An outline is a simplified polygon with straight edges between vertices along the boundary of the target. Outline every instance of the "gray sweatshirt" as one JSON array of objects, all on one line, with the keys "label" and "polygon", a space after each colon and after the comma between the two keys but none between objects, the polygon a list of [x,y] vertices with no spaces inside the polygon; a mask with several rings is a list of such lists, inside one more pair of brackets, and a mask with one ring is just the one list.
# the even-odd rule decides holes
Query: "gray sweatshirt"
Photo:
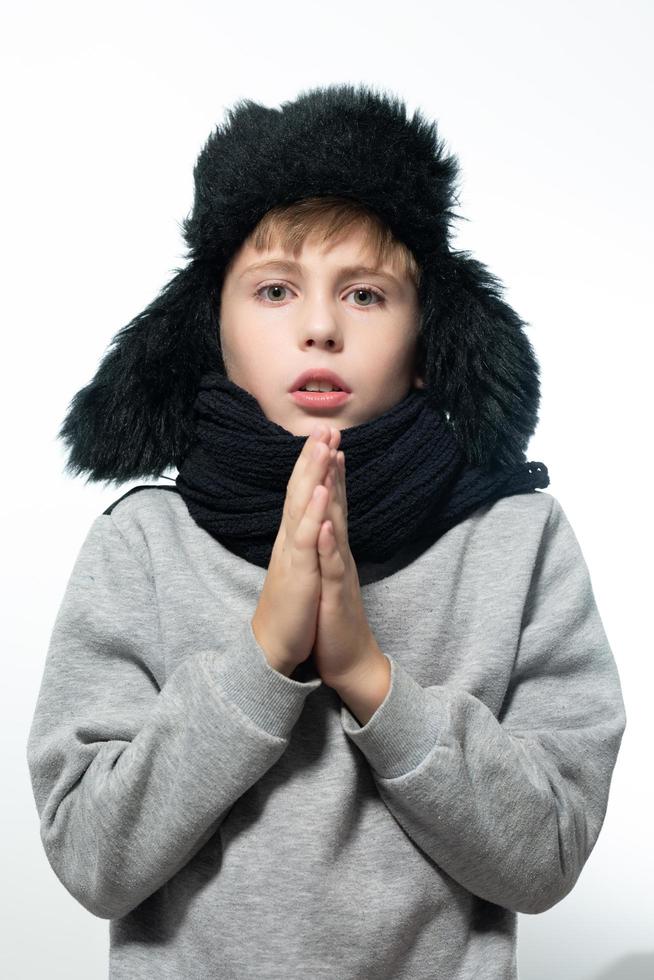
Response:
[{"label": "gray sweatshirt", "polygon": [[391,686],[384,701],[364,727],[314,671],[286,676],[271,668],[250,627],[267,571],[233,554],[193,521],[182,498],[167,486],[132,490],[94,520],[78,554],[55,621],[27,746],[27,758],[46,856],[63,886],[93,915],[110,920],[109,977],[123,980],[307,980],[510,980],[517,977],[516,913],[539,914],[562,900],[573,888],[600,834],[626,717],[617,668],[595,602],[589,572],[573,530],[558,500],[547,492],[517,494],[483,506],[406,564],[360,567],[363,602],[377,642],[391,663]]}]

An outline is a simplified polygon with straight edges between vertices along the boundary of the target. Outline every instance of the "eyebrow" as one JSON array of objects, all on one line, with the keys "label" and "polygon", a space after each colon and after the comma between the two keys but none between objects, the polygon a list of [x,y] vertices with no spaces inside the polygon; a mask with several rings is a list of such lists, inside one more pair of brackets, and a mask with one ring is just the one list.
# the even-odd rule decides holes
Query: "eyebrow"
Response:
[{"label": "eyebrow", "polygon": [[[302,269],[300,263],[289,260],[280,259],[265,261],[248,266],[240,275],[239,280],[248,274],[267,268],[278,268],[285,272],[290,272],[301,273]],[[363,265],[350,265],[341,267],[336,271],[342,276],[379,276],[388,278],[395,282],[397,285],[401,285],[400,281],[393,275],[389,272],[376,268]]]}]

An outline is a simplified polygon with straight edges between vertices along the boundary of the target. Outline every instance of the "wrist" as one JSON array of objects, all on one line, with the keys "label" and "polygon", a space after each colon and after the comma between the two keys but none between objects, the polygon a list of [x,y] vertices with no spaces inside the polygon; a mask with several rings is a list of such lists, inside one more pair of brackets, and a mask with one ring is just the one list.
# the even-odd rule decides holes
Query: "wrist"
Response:
[{"label": "wrist", "polygon": [[275,663],[269,660],[270,665],[275,670],[286,677],[289,678],[295,667],[289,667],[285,665]]},{"label": "wrist", "polygon": [[258,645],[269,665],[273,669],[287,677],[293,672],[294,666],[288,664],[287,660],[274,650],[272,646],[262,634],[257,624],[255,614],[251,621],[251,626],[252,632]]}]

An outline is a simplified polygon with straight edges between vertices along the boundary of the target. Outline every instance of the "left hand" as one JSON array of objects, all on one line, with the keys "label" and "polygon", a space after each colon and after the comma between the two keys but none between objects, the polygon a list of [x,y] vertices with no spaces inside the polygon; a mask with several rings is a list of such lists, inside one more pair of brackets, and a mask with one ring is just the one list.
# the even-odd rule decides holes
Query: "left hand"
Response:
[{"label": "left hand", "polygon": [[326,516],[318,536],[318,551],[322,582],[322,589],[318,612],[316,637],[313,649],[313,657],[316,669],[325,684],[333,688],[345,687],[378,665],[381,653],[367,618],[362,599],[356,564],[349,547],[347,524],[347,507],[344,452],[337,450],[340,443],[340,430],[330,427],[330,437],[327,444],[335,453],[324,482],[329,492]]}]

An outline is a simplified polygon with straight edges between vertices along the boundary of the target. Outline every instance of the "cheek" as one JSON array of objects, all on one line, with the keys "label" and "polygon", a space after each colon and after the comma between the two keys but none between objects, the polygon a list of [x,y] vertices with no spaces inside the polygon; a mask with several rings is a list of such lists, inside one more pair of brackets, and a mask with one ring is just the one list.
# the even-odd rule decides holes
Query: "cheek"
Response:
[{"label": "cheek", "polygon": [[247,387],[257,398],[270,396],[280,390],[285,390],[285,385],[291,381],[293,377],[287,377],[289,370],[284,364],[284,359],[280,353],[279,346],[271,342],[263,342],[261,337],[249,342],[245,335],[240,335],[238,349],[233,352],[232,368],[242,380],[242,386]]},{"label": "cheek", "polygon": [[379,380],[388,379],[402,383],[405,375],[413,371],[415,358],[415,344],[404,339],[394,338],[392,342],[377,344],[374,361],[368,358],[374,373]]}]

